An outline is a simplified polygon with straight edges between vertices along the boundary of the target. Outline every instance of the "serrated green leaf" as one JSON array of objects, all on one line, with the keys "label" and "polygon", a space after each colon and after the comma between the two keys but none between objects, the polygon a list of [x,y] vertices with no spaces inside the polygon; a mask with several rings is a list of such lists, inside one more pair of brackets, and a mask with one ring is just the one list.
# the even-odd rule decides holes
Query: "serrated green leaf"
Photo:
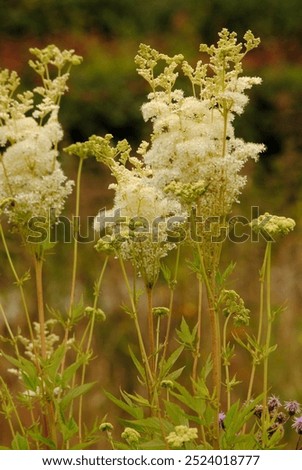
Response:
[{"label": "serrated green leaf", "polygon": [[75,325],[83,318],[85,309],[84,310],[84,305],[82,297],[80,301],[72,306],[70,318],[71,320],[71,324],[74,325]]},{"label": "serrated green leaf", "polygon": [[50,358],[45,361],[44,369],[50,379],[54,382],[57,376],[57,373],[60,366],[65,353],[65,347],[64,345],[60,345],[54,352]]},{"label": "serrated green leaf", "polygon": [[127,412],[130,416],[132,416],[137,419],[141,419],[143,416],[143,409],[132,404],[132,406],[117,398],[113,395],[110,393],[106,391],[104,391],[105,396],[110,399],[113,403],[123,410]]},{"label": "serrated green leaf", "polygon": [[165,376],[165,380],[169,380],[173,381],[178,379],[182,373],[185,368],[185,366],[182,367],[172,372]]},{"label": "serrated green leaf", "polygon": [[279,425],[270,438],[268,442],[269,444],[267,448],[269,449],[276,450],[282,448],[283,446],[278,445],[284,434],[284,431],[281,425],[280,427]]},{"label": "serrated green leaf", "polygon": [[72,438],[78,431],[78,427],[74,419],[72,418],[70,418],[68,422],[65,424],[62,423],[61,427],[60,425],[60,430],[62,434],[62,436],[65,442]]},{"label": "serrated green leaf", "polygon": [[166,401],[164,402],[165,406],[165,411],[167,416],[174,426],[181,425],[188,425],[188,419],[184,410],[177,404],[170,401]]},{"label": "serrated green leaf", "polygon": [[83,384],[76,387],[72,389],[61,399],[60,406],[61,410],[64,412],[69,404],[76,398],[85,394],[96,384],[96,382],[92,382],[92,383]]},{"label": "serrated green leaf", "polygon": [[135,355],[130,346],[129,347],[129,352],[132,360],[134,364],[140,375],[144,381],[144,382],[146,381],[146,377],[144,368]]},{"label": "serrated green leaf", "polygon": [[129,404],[133,402],[134,402],[140,405],[140,406],[149,407],[150,407],[150,405],[149,401],[145,398],[136,393],[135,395],[125,392],[123,394],[123,398],[127,397],[131,400]]},{"label": "serrated green leaf", "polygon": [[173,352],[167,360],[162,363],[160,368],[161,372],[161,380],[165,379],[166,377],[166,375],[174,365],[181,354],[184,348],[183,346],[180,346]]},{"label": "serrated green leaf", "polygon": [[197,329],[197,325],[193,328],[192,333],[186,321],[183,316],[181,323],[180,328],[180,330],[176,330],[177,335],[181,343],[182,344],[187,348],[191,350],[194,350],[194,346],[196,335]]},{"label": "serrated green leaf", "polygon": [[39,381],[36,367],[32,362],[21,356],[19,360],[2,352],[2,356],[9,362],[15,366],[20,370],[25,387],[33,391],[36,391]]},{"label": "serrated green leaf", "polygon": [[132,420],[121,420],[128,426],[130,426],[137,430],[142,434],[157,433],[161,435],[163,430],[166,432],[171,432],[174,428],[172,424],[168,421],[164,419],[160,419],[156,417],[147,417],[147,418]]},{"label": "serrated green leaf", "polygon": [[73,363],[64,370],[62,377],[62,382],[64,386],[66,386],[74,376],[76,371],[87,361],[87,357],[86,355],[82,355],[77,361]]},{"label": "serrated green leaf", "polygon": [[183,386],[177,383],[174,384],[174,385],[176,389],[177,389],[179,393],[174,392],[176,391],[171,390],[170,393],[181,402],[187,406],[198,414],[202,411],[202,400],[199,398],[192,396],[188,390]]},{"label": "serrated green leaf", "polygon": [[234,449],[237,444],[238,438],[243,427],[249,420],[252,416],[254,412],[255,405],[259,403],[262,399],[261,395],[250,403],[243,405],[240,409],[240,403],[239,399],[236,403],[234,403],[226,415],[226,417],[224,420],[225,429],[224,438],[225,448]]},{"label": "serrated green leaf", "polygon": [[56,449],[56,445],[55,444],[52,440],[45,437],[41,435],[41,433],[37,430],[30,430],[29,433],[30,436],[35,442],[39,442],[46,446],[48,448],[54,450]]},{"label": "serrated green leaf", "polygon": [[28,442],[26,438],[17,432],[14,437],[12,441],[11,446],[13,450],[29,450]]},{"label": "serrated green leaf", "polygon": [[216,282],[218,286],[219,287],[223,287],[227,279],[234,270],[236,263],[232,262],[230,262],[230,263],[227,267],[223,272],[218,271],[216,275]]}]

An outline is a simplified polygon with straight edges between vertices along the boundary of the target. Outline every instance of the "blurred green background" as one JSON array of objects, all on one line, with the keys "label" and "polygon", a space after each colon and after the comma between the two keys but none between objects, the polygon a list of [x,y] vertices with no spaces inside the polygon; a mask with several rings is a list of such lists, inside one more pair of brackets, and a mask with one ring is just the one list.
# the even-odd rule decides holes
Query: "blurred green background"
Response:
[{"label": "blurred green background", "polygon": [[[198,47],[201,42],[216,43],[218,33],[224,26],[237,32],[240,39],[248,28],[261,38],[261,46],[245,60],[245,74],[262,76],[263,84],[250,91],[250,101],[244,115],[235,121],[237,135],[254,142],[264,143],[268,149],[257,164],[249,164],[246,168],[249,178],[240,206],[234,207],[234,213],[250,217],[251,206],[259,206],[261,213],[265,211],[294,218],[297,223],[296,231],[273,248],[273,304],[287,306],[275,325],[273,338],[279,345],[270,362],[270,380],[272,391],[283,400],[302,400],[302,370],[300,361],[302,348],[302,244],[301,240],[302,188],[302,53],[301,0],[151,0],[147,2],[135,0],[0,0],[0,67],[18,70],[25,87],[32,87],[34,77],[27,64],[30,47],[43,47],[52,42],[62,48],[71,48],[84,57],[83,64],[72,71],[69,94],[62,100],[61,119],[65,132],[63,147],[71,142],[85,140],[92,134],[112,133],[116,139],[127,138],[135,148],[143,138],[148,138],[150,127],[145,125],[139,111],[149,91],[144,81],[136,74],[134,58],[141,41],[169,54],[182,52],[190,63],[198,60]],[[107,321],[98,327],[95,336],[95,358],[90,377],[101,382],[91,399],[87,417],[104,414],[109,410],[115,413],[102,394],[102,388],[118,393],[119,388],[131,390],[137,375],[129,370],[128,344],[135,341],[130,320],[120,309],[120,305],[126,298],[117,263],[111,260],[100,302],[107,315]],[[227,244],[224,263],[233,258],[237,263],[231,286],[239,291],[252,313],[252,324],[256,323],[259,292],[258,279],[264,245],[247,242],[242,245]],[[111,207],[113,192],[107,190],[110,174],[92,161],[87,161],[83,178],[81,207],[84,228],[92,235],[91,227],[85,221],[86,215],[94,216],[101,207]],[[45,274],[46,302],[57,308],[65,309],[68,292],[67,279],[71,271],[71,247],[60,243],[48,258]],[[12,277],[7,268],[2,246],[0,246],[0,299],[8,312],[14,328],[24,328],[17,291],[12,285]],[[88,302],[93,290],[93,284],[101,266],[101,260],[95,255],[92,242],[80,247],[80,260],[78,292]],[[176,323],[183,314],[190,324],[194,323],[196,295],[191,277],[184,274],[179,281]],[[20,272],[31,261],[24,258],[22,247],[17,247],[12,234],[11,245]],[[62,153],[62,163],[66,173],[74,179],[77,161]],[[238,352],[236,359],[240,380],[247,381],[246,357]],[[156,302],[164,303],[164,288],[159,284]],[[73,212],[72,197],[65,212]],[[0,332],[4,335],[4,327],[0,322]],[[0,419],[0,436],[4,429]],[[0,372],[5,373],[5,367],[0,365]],[[35,312],[34,298],[31,306]]]}]

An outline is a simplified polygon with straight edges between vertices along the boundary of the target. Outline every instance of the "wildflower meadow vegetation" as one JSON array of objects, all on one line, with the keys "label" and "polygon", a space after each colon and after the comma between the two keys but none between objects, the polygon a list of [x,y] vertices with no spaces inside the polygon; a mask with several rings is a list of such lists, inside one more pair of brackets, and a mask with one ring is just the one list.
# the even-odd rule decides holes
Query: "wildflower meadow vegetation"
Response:
[{"label": "wildflower meadow vegetation", "polygon": [[[248,160],[257,161],[265,146],[260,143],[249,143],[236,136],[236,123],[248,103],[248,89],[261,84],[261,78],[243,75],[243,59],[261,42],[248,30],[240,43],[236,34],[223,28],[215,45],[200,44],[200,58],[194,67],[180,54],[169,57],[145,44],[140,44],[135,60],[138,74],[146,81],[147,98],[141,109],[146,126],[151,125],[151,136],[134,151],[126,140],[116,140],[111,134],[93,135],[86,141],[59,148],[64,134],[59,119],[60,101],[66,92],[70,72],[75,74],[83,59],[71,50],[60,50],[55,45],[29,51],[34,58],[28,62],[40,81],[31,91],[19,91],[20,79],[16,72],[5,69],[0,71],[0,240],[22,310],[16,313],[26,317],[25,329],[12,327],[4,305],[0,304],[0,317],[5,326],[5,334],[1,338],[1,358],[9,372],[9,380],[0,379],[0,410],[9,434],[9,445],[1,443],[3,449],[73,449],[96,448],[129,449],[269,449],[288,448],[288,436],[296,449],[301,449],[302,419],[300,404],[290,395],[283,403],[270,384],[270,358],[277,346],[272,339],[275,320],[282,310],[273,305],[271,291],[271,265],[275,246],[295,228],[295,221],[283,215],[260,214],[256,206],[250,219],[232,214],[246,183],[244,168]],[[92,346],[97,324],[106,321],[106,310],[103,304],[103,289],[110,258],[118,265],[127,299],[120,302],[121,314],[135,331],[136,345],[129,344],[128,354],[136,374],[136,382],[130,391],[121,389],[119,396],[103,388],[101,376],[96,375],[93,383],[87,380],[89,372],[97,361]],[[111,208],[102,207],[93,220],[95,238],[94,251],[100,267],[91,298],[83,300],[77,281],[79,260],[82,254],[80,201],[86,195],[81,183],[86,159],[94,159],[109,170],[114,180],[109,187],[115,193]],[[236,268],[236,260],[221,258],[226,240],[236,243],[252,240],[254,249],[264,254],[259,268],[258,306],[252,312],[228,281]],[[56,240],[57,227],[68,218],[72,231],[73,257],[70,282],[64,279],[69,299],[64,311],[45,302],[45,287],[48,282],[43,269],[61,241]],[[93,388],[116,408],[114,421],[109,414],[96,416],[92,425],[86,423],[85,412]],[[182,295],[177,283],[180,275],[189,277],[194,288],[192,325],[178,310],[177,297]],[[62,170],[59,155],[63,158],[76,158],[78,162],[76,181],[69,179]],[[12,241],[23,249],[23,271],[17,266],[9,248]],[[73,214],[64,213],[65,202],[73,191],[76,196]],[[243,381],[236,357],[243,350],[244,366],[249,381]],[[34,288],[36,299],[36,309],[26,300]],[[114,281],[109,294],[115,296]],[[161,297],[156,294],[160,285]],[[254,385],[261,384],[261,391]]]}]

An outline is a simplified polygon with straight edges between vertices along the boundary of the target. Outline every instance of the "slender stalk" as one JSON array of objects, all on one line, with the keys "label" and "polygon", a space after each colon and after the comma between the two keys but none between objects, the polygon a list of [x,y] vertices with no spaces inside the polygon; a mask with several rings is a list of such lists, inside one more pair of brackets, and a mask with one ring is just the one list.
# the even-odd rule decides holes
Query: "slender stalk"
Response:
[{"label": "slender stalk", "polygon": [[[96,316],[96,312],[100,290],[104,275],[107,266],[108,260],[108,256],[106,256],[102,269],[95,288],[94,297],[93,310],[92,317],[90,323],[89,334],[86,347],[86,354],[88,355],[91,347],[93,331],[94,329]],[[79,402],[78,426],[79,428],[79,439],[81,443],[82,437],[82,426],[83,404],[83,396],[81,395]],[[83,385],[85,381],[86,367],[86,363],[83,364],[81,379],[81,385]],[[80,349],[82,351],[82,344],[84,338],[82,338]]]},{"label": "slender stalk", "polygon": [[180,245],[178,245],[177,249],[175,265],[174,274],[173,279],[170,284],[170,293],[169,308],[169,312],[168,316],[167,323],[165,338],[164,342],[163,349],[162,359],[164,360],[166,357],[168,344],[169,342],[171,327],[172,316],[174,300],[175,285],[176,285],[179,267],[180,257]]},{"label": "slender stalk", "polygon": [[[268,249],[266,245],[266,248],[263,263],[260,272],[260,297],[259,314],[259,318],[257,338],[257,343],[259,346],[262,336],[263,323],[264,311],[264,290],[265,278],[267,263]],[[253,385],[255,377],[256,367],[255,361],[253,359],[253,363],[250,377],[248,390],[247,397],[247,402],[249,402],[252,396]]]},{"label": "slender stalk", "polygon": [[[34,257],[35,266],[36,282],[36,290],[37,298],[38,314],[40,329],[41,356],[44,361],[47,357],[46,341],[45,328],[45,313],[44,309],[43,286],[43,253],[36,253]],[[45,435],[53,440],[54,444],[57,441],[55,423],[55,417],[53,403],[50,401],[46,401],[46,414],[43,405],[41,411],[42,411],[44,426]],[[42,387],[42,395],[45,396],[45,385],[42,377],[41,385]]]},{"label": "slender stalk", "polygon": [[220,333],[219,318],[216,310],[215,291],[215,273],[212,273],[210,281],[205,268],[204,259],[199,243],[197,246],[200,264],[200,274],[201,274],[207,290],[211,335],[211,346],[213,366],[212,376],[213,378],[213,387],[216,397],[217,416],[214,419],[213,431],[214,429],[214,447],[218,447],[219,435],[219,420],[218,418],[220,405],[221,387],[221,352]]},{"label": "slender stalk", "polygon": [[20,359],[20,355],[16,339],[15,338],[11,329],[5,313],[1,303],[0,304],[0,310],[6,327],[9,333],[9,335],[14,346],[17,359]]},{"label": "slender stalk", "polygon": [[195,387],[194,384],[196,383],[197,379],[197,372],[198,364],[200,356],[201,336],[202,328],[202,301],[203,285],[202,280],[199,276],[198,283],[198,303],[197,324],[197,334],[196,349],[195,349],[193,365],[192,371],[193,387],[193,391]]},{"label": "slender stalk", "polygon": [[157,319],[156,328],[156,334],[155,353],[155,359],[154,372],[156,375],[157,371],[159,358],[160,338],[160,328],[161,320],[160,315]]},{"label": "slender stalk", "polygon": [[154,326],[153,305],[153,288],[148,288],[147,286],[147,292],[148,314],[148,326],[149,348],[149,356],[150,368],[152,372],[153,374],[155,370],[155,345],[154,330]]},{"label": "slender stalk", "polygon": [[119,260],[127,290],[131,305],[132,311],[132,315],[134,322],[138,340],[141,356],[145,371],[146,377],[146,382],[150,403],[152,402],[153,390],[153,375],[149,363],[142,335],[138,319],[136,304],[132,294],[131,289],[123,260],[120,255]]},{"label": "slender stalk", "polygon": [[209,307],[210,319],[211,330],[212,336],[212,349],[213,371],[213,376],[214,390],[216,395],[217,407],[217,418],[214,422],[214,435],[215,443],[218,443],[219,433],[219,421],[218,417],[220,404],[221,388],[221,354],[220,341],[219,326],[217,318],[217,314],[214,307],[210,305]]},{"label": "slender stalk", "polygon": [[266,251],[266,268],[265,270],[266,274],[265,278],[266,286],[266,311],[267,323],[265,345],[264,355],[263,374],[263,403],[262,422],[261,420],[262,428],[262,441],[265,442],[267,437],[266,435],[267,429],[267,420],[269,419],[269,415],[267,406],[268,384],[268,360],[270,343],[272,326],[271,298],[271,242],[267,242]]},{"label": "slender stalk", "polygon": [[[95,314],[97,307],[100,291],[104,276],[107,266],[109,258],[109,256],[106,256],[106,257],[103,264],[102,269],[95,287],[94,297],[93,310],[92,319],[88,326],[81,340],[80,347],[81,349],[82,347],[87,335],[88,334],[87,346],[86,347],[86,353],[90,350],[95,322]],[[89,328],[89,334],[88,331]]]},{"label": "slender stalk", "polygon": [[268,360],[270,343],[272,326],[271,298],[271,242],[267,242],[267,257],[266,280],[266,304],[267,324],[267,328],[265,348],[264,368],[263,383],[263,402],[266,407],[268,388]]},{"label": "slender stalk", "polygon": [[73,233],[74,237],[73,256],[73,261],[72,276],[70,296],[69,307],[69,317],[70,317],[74,301],[75,293],[76,276],[77,272],[78,256],[78,246],[79,224],[79,217],[80,201],[81,179],[83,164],[83,158],[80,158],[77,175],[76,184],[76,200],[74,222],[74,229]]},{"label": "slender stalk", "polygon": [[75,215],[73,219],[74,224],[73,233],[73,263],[71,280],[71,284],[69,304],[67,325],[65,331],[63,342],[65,346],[65,354],[62,360],[61,369],[61,374],[63,371],[65,366],[66,356],[66,346],[68,339],[69,333],[70,321],[72,317],[72,310],[74,302],[77,270],[78,260],[78,245],[79,223],[80,197],[81,183],[81,178],[83,166],[83,158],[80,158],[78,168],[76,182],[76,196],[75,211]]},{"label": "slender stalk", "polygon": [[[14,411],[13,412],[15,416],[21,432],[24,437],[26,434],[22,421],[19,415],[18,411],[12,398],[6,383],[4,381],[2,377],[0,377],[0,381],[2,385],[3,388],[5,389],[6,397],[9,401],[9,403],[10,411]],[[14,430],[10,416],[10,413],[9,414],[5,414],[4,410],[3,412],[4,414],[9,423],[10,429],[12,432],[13,438],[14,436]]]},{"label": "slender stalk", "polygon": [[34,259],[35,264],[36,286],[37,301],[38,311],[38,315],[40,327],[41,351],[42,359],[46,359],[46,348],[45,325],[45,314],[44,310],[43,287],[43,280],[42,276],[43,264],[43,260],[41,256],[35,254]]},{"label": "slender stalk", "polygon": [[[228,364],[227,359],[226,357],[225,368],[225,378],[227,393],[227,411],[230,409],[231,405],[231,395],[230,382],[229,363]],[[227,347],[227,328],[231,315],[229,314],[226,319],[224,324],[223,331],[223,339],[222,337],[224,351],[226,351]]]},{"label": "slender stalk", "polygon": [[28,309],[23,286],[23,282],[22,281],[18,275],[11,257],[8,247],[3,229],[1,223],[0,225],[0,234],[1,238],[7,258],[11,269],[17,285],[20,291],[21,299],[25,314],[28,328],[29,330],[30,338],[33,344],[34,344],[34,335]]}]

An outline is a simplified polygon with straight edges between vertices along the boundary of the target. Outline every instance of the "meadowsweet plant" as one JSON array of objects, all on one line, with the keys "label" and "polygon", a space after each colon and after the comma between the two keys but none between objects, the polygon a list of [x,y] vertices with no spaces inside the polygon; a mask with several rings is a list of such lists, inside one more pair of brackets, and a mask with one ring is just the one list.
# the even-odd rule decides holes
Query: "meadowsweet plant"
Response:
[{"label": "meadowsweet plant", "polygon": [[[271,392],[269,381],[269,356],[277,348],[272,342],[272,327],[278,312],[271,307],[271,261],[273,244],[294,229],[295,223],[292,219],[264,214],[250,221],[250,235],[266,245],[260,276],[259,311],[251,311],[237,292],[228,286],[228,279],[236,265],[232,262],[222,269],[221,256],[224,243],[234,224],[231,215],[233,205],[238,203],[245,183],[244,166],[249,159],[256,161],[265,148],[262,144],[247,143],[235,136],[234,119],[243,112],[248,102],[247,90],[261,82],[260,78],[243,76],[243,58],[261,42],[248,30],[242,43],[238,42],[236,34],[223,29],[215,46],[200,45],[201,58],[193,68],[181,54],[170,57],[144,44],[140,45],[135,61],[138,73],[148,84],[150,91],[142,109],[143,119],[152,126],[149,142],[142,141],[135,154],[126,139],[116,142],[111,134],[90,137],[87,141],[70,145],[64,152],[78,157],[72,275],[68,309],[64,314],[51,307],[46,317],[43,298],[42,267],[49,239],[30,244],[33,219],[48,229],[57,222],[73,184],[63,174],[57,159],[62,132],[58,119],[60,99],[65,91],[70,66],[80,63],[80,58],[71,51],[59,51],[54,45],[42,50],[32,49],[37,61],[29,63],[42,79],[42,86],[14,97],[19,78],[5,70],[1,76],[3,91],[0,137],[3,150],[0,169],[1,215],[21,237],[34,258],[39,323],[35,321],[27,306],[24,285],[30,274],[21,276],[16,272],[1,226],[1,239],[21,297],[27,320],[29,337],[11,330],[4,308],[0,305],[13,354],[2,353],[10,365],[10,372],[23,384],[19,396],[13,396],[5,382],[1,382],[2,411],[11,428],[13,448],[78,448],[91,445],[108,445],[114,449],[275,449],[284,445],[285,430],[298,433],[297,449],[300,445],[301,426],[300,405],[296,400],[283,402]],[[96,322],[105,320],[100,290],[110,255],[118,261],[128,297],[128,304],[122,306],[136,332],[137,344],[128,351],[138,375],[137,390],[131,393],[123,389],[119,398],[107,390],[104,395],[123,411],[123,431],[118,435],[107,416],[88,431],[84,425],[84,395],[93,384],[86,383],[86,371],[90,364],[92,340]],[[112,207],[95,214],[94,227],[97,239],[94,248],[98,254],[101,266],[92,301],[86,305],[74,302],[77,271],[81,174],[86,158],[93,158],[109,168],[115,180],[109,187],[115,194]],[[177,309],[179,273],[186,271],[195,279],[196,299],[194,324],[190,325]],[[240,371],[234,371],[234,354],[239,346],[250,356],[248,385],[241,384]],[[157,306],[156,293],[165,284],[167,294],[165,303]],[[19,413],[21,404],[27,409],[31,420],[30,426],[24,424]],[[87,322],[83,336],[78,338],[75,330],[79,320]],[[180,73],[187,82],[186,92],[177,86]],[[256,333],[249,326],[250,315],[258,320]],[[261,395],[255,393],[255,379],[263,385]],[[37,105],[34,94],[43,97]],[[211,331],[204,331],[205,319]]]},{"label": "meadowsweet plant", "polygon": [[[0,169],[0,199],[1,215],[0,236],[14,280],[19,289],[27,324],[27,332],[13,331],[3,307],[0,303],[1,317],[9,334],[5,340],[10,344],[12,352],[2,351],[2,356],[10,366],[8,371],[15,376],[19,384],[16,394],[12,393],[2,378],[0,383],[1,411],[10,426],[12,449],[71,448],[76,446],[85,447],[95,440],[95,428],[82,434],[81,407],[77,419],[74,410],[74,399],[81,396],[91,388],[91,384],[84,384],[85,368],[90,356],[89,331],[92,319],[91,312],[74,305],[74,275],[72,280],[70,303],[67,313],[62,315],[54,309],[48,319],[45,307],[42,271],[47,251],[53,246],[49,241],[50,230],[63,210],[66,199],[73,189],[74,182],[65,177],[58,159],[59,152],[58,145],[64,135],[58,117],[61,98],[67,90],[67,83],[71,67],[80,64],[81,58],[71,50],[60,51],[56,46],[51,45],[43,49],[30,49],[34,59],[28,62],[39,78],[41,83],[31,91],[17,92],[21,81],[16,73],[3,69],[0,74],[1,99],[0,104],[0,140],[1,146]],[[30,269],[23,274],[18,273],[6,239],[7,228],[15,233],[32,257],[35,276],[38,320],[29,307],[25,283],[30,281]],[[47,237],[40,243],[29,242],[33,218],[38,220]],[[86,333],[78,342],[74,334],[74,327],[85,314],[88,318]],[[80,377],[78,381],[74,375],[80,369]]]}]

